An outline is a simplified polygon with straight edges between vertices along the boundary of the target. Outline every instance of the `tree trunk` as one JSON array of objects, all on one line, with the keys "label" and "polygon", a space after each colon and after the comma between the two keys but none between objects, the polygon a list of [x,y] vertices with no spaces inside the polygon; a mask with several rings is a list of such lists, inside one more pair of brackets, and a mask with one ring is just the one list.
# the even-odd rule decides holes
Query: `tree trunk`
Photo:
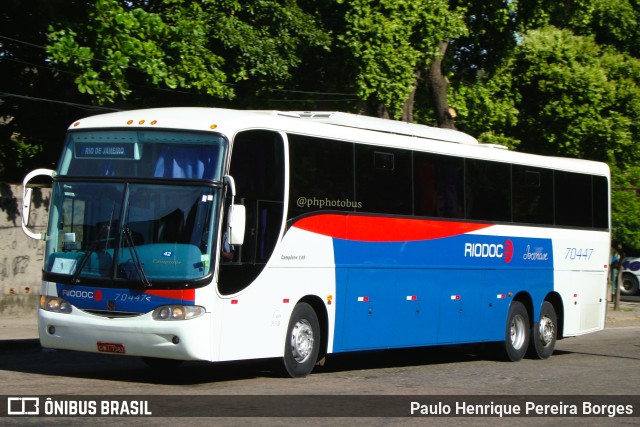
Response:
[{"label": "tree trunk", "polygon": [[384,104],[380,103],[377,106],[377,117],[386,119],[390,119],[391,118],[389,113],[388,110]]},{"label": "tree trunk", "polygon": [[357,110],[356,114],[361,115],[373,116],[374,117],[389,119],[390,117],[389,113],[385,105],[381,103],[369,102],[363,101],[358,101]]},{"label": "tree trunk", "polygon": [[402,114],[401,121],[412,123],[413,121],[413,112],[416,90],[417,92],[418,83],[422,76],[421,70],[417,70],[415,74],[414,80],[411,91],[407,100],[403,106],[402,110]]},{"label": "tree trunk", "polygon": [[428,84],[430,91],[432,100],[436,113],[436,118],[439,128],[446,128],[455,129],[455,119],[456,115],[455,110],[449,107],[447,100],[448,81],[442,71],[442,67],[443,59],[449,44],[449,40],[443,40],[438,45],[438,53],[431,63],[428,72]]}]

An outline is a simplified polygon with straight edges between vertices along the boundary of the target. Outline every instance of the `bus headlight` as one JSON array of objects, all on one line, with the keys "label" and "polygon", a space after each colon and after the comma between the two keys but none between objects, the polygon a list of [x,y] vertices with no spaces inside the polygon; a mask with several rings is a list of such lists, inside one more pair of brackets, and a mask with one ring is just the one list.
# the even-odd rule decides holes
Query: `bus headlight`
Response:
[{"label": "bus headlight", "polygon": [[72,305],[64,299],[58,297],[50,296],[46,296],[44,295],[40,297],[40,308],[44,310],[59,313],[63,313],[68,314],[72,312]]},{"label": "bus headlight", "polygon": [[169,305],[156,308],[153,312],[152,316],[154,320],[188,320],[202,316],[205,312],[205,308],[200,306]]}]

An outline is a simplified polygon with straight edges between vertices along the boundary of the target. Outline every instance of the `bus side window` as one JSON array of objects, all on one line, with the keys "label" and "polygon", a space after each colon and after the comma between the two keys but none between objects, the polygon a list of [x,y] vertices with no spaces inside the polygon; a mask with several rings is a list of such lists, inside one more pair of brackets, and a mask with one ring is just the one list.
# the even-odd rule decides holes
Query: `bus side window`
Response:
[{"label": "bus side window", "polygon": [[[221,293],[226,294],[237,292],[250,284],[260,273],[274,250],[283,222],[284,174],[284,154],[283,141],[279,134],[268,131],[247,131],[239,134],[234,140],[229,174],[234,178],[236,186],[236,204],[239,200],[246,207],[246,223],[244,245],[234,247],[233,262],[223,262],[220,267],[219,284]],[[225,214],[228,205],[228,201],[225,205]]]},{"label": "bus side window", "polygon": [[[288,219],[293,219],[300,215],[326,210],[354,211],[357,203],[355,195],[354,174],[354,144],[349,142],[330,140],[293,134],[289,134],[290,192],[289,196]],[[363,206],[363,211],[368,207]]]},{"label": "bus side window", "polygon": [[414,181],[415,189],[414,197],[415,215],[445,218],[462,218],[464,213],[463,188],[463,162],[463,158],[449,157],[435,154],[414,152]]},{"label": "bus side window", "polygon": [[359,145],[355,145],[356,165],[356,194],[361,206],[357,211],[376,213],[409,215],[413,214],[413,207],[411,177],[411,163],[412,157],[410,151]]}]

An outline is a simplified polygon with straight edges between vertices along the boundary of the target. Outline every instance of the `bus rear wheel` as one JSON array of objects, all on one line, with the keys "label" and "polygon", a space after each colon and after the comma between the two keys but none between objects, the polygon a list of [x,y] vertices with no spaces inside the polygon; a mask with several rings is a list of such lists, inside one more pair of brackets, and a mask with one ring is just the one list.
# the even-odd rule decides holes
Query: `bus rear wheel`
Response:
[{"label": "bus rear wheel", "polygon": [[531,341],[529,345],[528,356],[540,359],[548,359],[553,353],[555,346],[557,334],[557,318],[555,310],[551,302],[545,301],[541,308],[539,320],[532,326]]},{"label": "bus rear wheel", "polygon": [[639,289],[639,285],[638,280],[636,276],[630,273],[623,273],[622,278],[622,282],[620,288],[620,295],[633,295],[637,294]]},{"label": "bus rear wheel", "polygon": [[530,327],[528,313],[523,304],[518,301],[513,301],[509,309],[506,326],[503,354],[506,360],[515,362],[521,360],[526,353],[528,347]]},{"label": "bus rear wheel", "polygon": [[285,369],[288,375],[292,377],[303,377],[308,375],[313,369],[316,363],[318,357],[320,344],[320,328],[318,318],[312,307],[306,303],[300,303],[295,306],[289,322],[284,348],[284,355],[283,360]]}]

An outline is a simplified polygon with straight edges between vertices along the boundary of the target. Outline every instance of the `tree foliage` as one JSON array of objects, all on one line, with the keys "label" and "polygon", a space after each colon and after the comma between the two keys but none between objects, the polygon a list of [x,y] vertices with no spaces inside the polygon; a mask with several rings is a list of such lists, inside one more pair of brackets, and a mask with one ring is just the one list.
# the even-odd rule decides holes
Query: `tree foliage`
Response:
[{"label": "tree foliage", "polygon": [[451,97],[459,113],[459,127],[479,136],[484,142],[498,142],[528,152],[590,159],[608,162],[612,167],[614,237],[629,247],[640,249],[640,230],[637,192],[640,182],[636,167],[640,159],[639,140],[640,71],[638,53],[640,4],[632,0],[555,2],[544,0],[518,3],[515,38],[516,42],[492,63],[476,61],[486,68],[465,67],[465,77],[455,82]]},{"label": "tree foliage", "polygon": [[381,105],[392,117],[399,118],[410,94],[416,84],[417,75],[439,54],[438,46],[441,41],[460,36],[466,32],[461,9],[450,10],[447,0],[429,0],[416,2],[411,0],[355,0],[346,2],[347,8],[345,16],[346,26],[344,33],[338,35],[338,39],[349,50],[357,71],[355,84],[358,96],[363,102]]},{"label": "tree foliage", "polygon": [[622,242],[627,249],[637,254],[640,250],[640,214],[640,198],[638,194],[640,191],[640,166],[634,165],[628,165],[623,172],[614,168],[612,187],[613,187],[611,203],[614,209],[612,223],[613,221],[614,240]]},{"label": "tree foliage", "polygon": [[287,80],[300,61],[299,50],[308,45],[326,45],[330,40],[319,28],[313,18],[297,7],[294,1],[281,2],[268,0],[250,2],[205,0],[199,1],[187,1],[167,0],[155,3],[152,11],[146,10],[139,4],[112,0],[97,0],[89,17],[89,25],[83,23],[62,29],[51,26],[49,53],[55,63],[65,65],[79,73],[75,81],[80,92],[90,94],[96,102],[103,104],[126,98],[131,94],[131,82],[142,82],[158,87],[192,90],[222,99],[234,98],[234,88],[229,84],[251,79],[261,83]]},{"label": "tree foliage", "polygon": [[242,108],[337,109],[431,124],[452,125],[489,142],[528,152],[607,161],[612,167],[614,235],[628,246],[640,248],[638,212],[640,115],[640,9],[638,0],[513,1],[509,0],[376,0],[6,0],[0,15],[0,175],[13,180],[35,166],[49,166],[57,157],[65,126],[73,119],[90,114],[91,104],[120,109],[170,105],[204,105]]},{"label": "tree foliage", "polygon": [[[64,71],[52,69],[48,64],[48,56],[45,49],[47,29],[51,22],[86,21],[86,15],[82,9],[83,4],[64,0],[4,0],[0,9],[0,179],[11,181],[20,181],[27,171],[39,167],[53,167],[58,158],[66,129],[70,121],[81,115],[91,114],[87,110],[94,111],[90,104],[83,110],[68,108],[69,103],[78,102],[80,97],[75,87],[60,84],[66,75]],[[55,103],[44,102],[45,99],[61,100]]]},{"label": "tree foliage", "polygon": [[549,27],[530,31],[516,51],[510,72],[518,77],[514,82],[514,91],[520,95],[522,101],[516,105],[520,115],[519,126],[514,131],[522,142],[521,148],[525,151],[547,154],[561,153],[566,156],[586,158],[604,161],[613,159],[616,152],[627,148],[632,142],[629,130],[630,120],[616,102],[616,83],[610,79],[606,65],[607,53],[602,51],[591,37],[574,35],[568,31]]}]

